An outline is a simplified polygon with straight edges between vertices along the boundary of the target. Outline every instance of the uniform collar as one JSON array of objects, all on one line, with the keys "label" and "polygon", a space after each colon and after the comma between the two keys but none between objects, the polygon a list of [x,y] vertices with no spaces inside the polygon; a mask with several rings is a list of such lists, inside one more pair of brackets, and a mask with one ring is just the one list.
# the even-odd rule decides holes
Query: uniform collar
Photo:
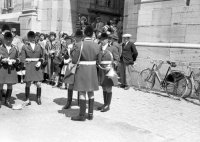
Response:
[{"label": "uniform collar", "polygon": [[93,39],[89,37],[87,37],[83,40],[87,41],[91,41]]}]

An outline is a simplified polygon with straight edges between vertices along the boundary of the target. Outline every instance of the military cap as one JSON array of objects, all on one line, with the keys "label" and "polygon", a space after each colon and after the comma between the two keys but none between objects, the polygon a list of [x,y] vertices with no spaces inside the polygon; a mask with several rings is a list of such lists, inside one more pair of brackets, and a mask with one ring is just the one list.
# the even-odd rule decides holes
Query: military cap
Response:
[{"label": "military cap", "polygon": [[75,37],[83,37],[83,33],[80,29],[77,29],[76,33],[75,31]]},{"label": "military cap", "polygon": [[4,39],[12,39],[13,37],[12,33],[10,32],[6,32],[4,35]]},{"label": "military cap", "polygon": [[27,34],[27,37],[30,38],[35,38],[36,35],[35,34],[33,31],[29,31]]},{"label": "military cap", "polygon": [[50,32],[49,36],[50,34],[50,36],[53,35],[56,39],[56,33],[54,32]]},{"label": "military cap", "polygon": [[102,33],[100,37],[100,40],[103,40],[108,39],[108,34],[106,33]]},{"label": "military cap", "polygon": [[93,31],[94,33],[93,28],[93,27],[89,25],[87,26],[86,27],[84,31],[84,34],[89,37],[92,37],[93,35]]}]

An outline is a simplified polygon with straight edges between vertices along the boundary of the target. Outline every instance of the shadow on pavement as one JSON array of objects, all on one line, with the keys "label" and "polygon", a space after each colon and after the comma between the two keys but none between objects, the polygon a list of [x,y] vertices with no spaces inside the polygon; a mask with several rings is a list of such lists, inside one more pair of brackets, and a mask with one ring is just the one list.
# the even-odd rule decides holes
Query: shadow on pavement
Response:
[{"label": "shadow on pavement", "polygon": [[[66,110],[65,109],[59,110],[58,109],[58,113],[65,114],[66,117],[70,117],[78,115],[79,111],[79,108],[77,108],[78,106],[78,101],[77,99],[73,99],[72,102],[71,108]],[[63,106],[67,103],[67,98],[57,98],[52,101],[58,105]],[[94,102],[94,110],[97,110],[97,106],[98,107],[104,104],[102,104],[98,102]],[[87,102],[88,104],[88,101]]]},{"label": "shadow on pavement", "polygon": [[[16,94],[17,99],[22,100],[20,101],[25,101],[25,93],[18,93],[20,94]],[[36,101],[36,94],[30,94],[30,99],[29,97],[30,101]]]}]

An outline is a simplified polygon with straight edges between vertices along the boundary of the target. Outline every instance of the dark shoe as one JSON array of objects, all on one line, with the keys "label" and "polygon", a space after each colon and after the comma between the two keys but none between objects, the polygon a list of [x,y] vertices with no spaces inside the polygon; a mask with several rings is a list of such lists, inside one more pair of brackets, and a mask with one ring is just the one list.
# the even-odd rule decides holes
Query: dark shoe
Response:
[{"label": "dark shoe", "polygon": [[7,89],[5,100],[5,106],[9,107],[7,108],[12,108],[12,104],[10,102],[11,95],[12,93],[12,89]]},{"label": "dark shoe", "polygon": [[71,106],[73,94],[73,90],[68,90],[68,97],[67,104],[62,108],[65,109],[69,109]]},{"label": "dark shoe", "polygon": [[121,83],[120,88],[125,88],[126,86],[122,84]]},{"label": "dark shoe", "polygon": [[0,109],[2,104],[2,99],[3,91],[1,88],[0,93]]},{"label": "dark shoe", "polygon": [[80,100],[80,110],[79,115],[71,118],[71,120],[76,121],[85,121],[86,119],[85,115],[86,111],[86,100]]},{"label": "dark shoe", "polygon": [[77,115],[79,116],[75,116],[71,118],[71,120],[76,121],[85,121],[86,119],[85,115]]},{"label": "dark shoe", "polygon": [[112,92],[108,93],[107,94],[107,99],[106,106],[100,111],[102,112],[106,112],[110,110],[110,106],[112,97]]},{"label": "dark shoe", "polygon": [[37,88],[37,104],[40,105],[41,105],[41,88]]},{"label": "dark shoe", "polygon": [[123,89],[125,90],[129,90],[131,88],[128,86]]},{"label": "dark shoe", "polygon": [[88,114],[88,120],[92,120],[93,118],[93,109],[94,103],[94,99],[89,99],[89,103]]},{"label": "dark shoe", "polygon": [[104,105],[101,106],[96,109],[98,110],[102,110],[106,105],[107,93],[105,90],[103,93]]}]

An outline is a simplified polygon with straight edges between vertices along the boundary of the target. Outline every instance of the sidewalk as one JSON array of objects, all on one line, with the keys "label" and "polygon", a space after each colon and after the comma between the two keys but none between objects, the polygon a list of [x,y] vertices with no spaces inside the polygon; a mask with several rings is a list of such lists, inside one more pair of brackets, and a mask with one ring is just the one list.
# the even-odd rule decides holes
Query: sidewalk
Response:
[{"label": "sidewalk", "polygon": [[[52,86],[43,85],[42,96],[42,105],[38,106],[36,102],[32,100],[32,105],[27,107],[22,110],[11,110],[3,106],[0,110],[0,126],[1,142],[50,142],[48,141],[56,142],[111,142],[109,141],[118,142],[200,142],[200,106],[184,101],[179,101],[153,94],[144,93],[130,89],[128,91],[118,88],[113,88],[113,97],[111,105],[111,110],[105,113],[94,110],[94,121],[78,122],[71,121],[70,117],[78,114],[77,99],[77,94],[75,91],[73,106],[71,110],[62,110],[62,106],[66,103],[66,97],[68,91],[50,87]],[[22,99],[24,99],[24,85],[19,84],[14,86],[13,97],[18,98],[14,103],[22,103]],[[95,92],[95,110],[103,101],[102,90]],[[37,91],[33,85],[31,89],[31,94]],[[33,94],[31,98],[33,100],[35,99]]]}]

